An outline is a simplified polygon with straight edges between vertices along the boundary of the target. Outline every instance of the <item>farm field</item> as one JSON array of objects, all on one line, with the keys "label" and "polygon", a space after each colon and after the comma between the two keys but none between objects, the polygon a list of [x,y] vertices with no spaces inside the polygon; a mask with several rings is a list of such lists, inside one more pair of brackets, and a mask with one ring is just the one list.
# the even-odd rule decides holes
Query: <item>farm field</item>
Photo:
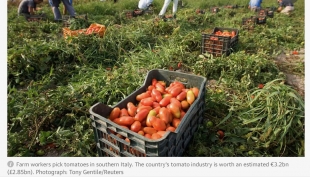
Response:
[{"label": "farm field", "polygon": [[[47,16],[47,21],[29,22],[17,15],[18,2],[8,2],[7,21],[7,146],[7,156],[24,157],[47,156],[88,157],[98,156],[89,110],[91,106],[99,102],[112,106],[124,99],[143,84],[148,71],[155,69],[162,69],[188,73],[206,77],[207,81],[205,97],[205,118],[182,156],[224,157],[305,157],[305,109],[304,86],[305,67],[304,63],[305,33],[305,0],[296,0],[295,11],[288,15],[275,12],[273,18],[267,17],[266,24],[255,25],[253,30],[243,29],[242,19],[257,15],[247,9],[248,0],[194,1],[184,0],[184,6],[178,9],[176,20],[164,21],[156,19],[163,2],[159,0],[154,0],[154,13],[127,19],[125,11],[136,9],[138,0],[119,0],[116,4],[112,1],[86,0],[76,0],[73,5],[77,13],[81,15],[87,14],[88,21],[79,19],[73,20],[69,28],[73,30],[88,28],[89,24],[96,23],[106,26],[105,36],[91,35],[81,35],[64,39],[63,34],[63,23],[54,23],[52,11],[46,1],[39,5]],[[238,29],[238,43],[229,56],[217,57],[201,53],[203,33],[210,34],[215,27]],[[263,1],[262,7],[277,7],[276,1]],[[216,13],[210,11],[211,6],[221,9]],[[171,14],[172,4],[167,9],[167,14]],[[197,13],[197,9],[204,10],[203,14]],[[237,9],[228,7],[238,5]]]}]

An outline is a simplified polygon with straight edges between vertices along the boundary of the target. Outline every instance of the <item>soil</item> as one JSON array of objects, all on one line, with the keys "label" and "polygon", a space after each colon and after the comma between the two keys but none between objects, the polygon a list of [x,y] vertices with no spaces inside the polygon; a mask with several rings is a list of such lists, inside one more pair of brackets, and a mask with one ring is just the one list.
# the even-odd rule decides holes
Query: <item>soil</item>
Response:
[{"label": "soil", "polygon": [[[305,49],[301,49],[297,51],[297,54],[293,54],[292,51],[284,51],[279,55],[275,58],[275,62],[278,66],[281,72],[282,71],[286,76],[286,84],[292,86],[303,98],[305,94],[304,77],[305,79],[304,70],[304,59]],[[302,73],[299,71],[295,71],[301,68],[302,69]]]}]

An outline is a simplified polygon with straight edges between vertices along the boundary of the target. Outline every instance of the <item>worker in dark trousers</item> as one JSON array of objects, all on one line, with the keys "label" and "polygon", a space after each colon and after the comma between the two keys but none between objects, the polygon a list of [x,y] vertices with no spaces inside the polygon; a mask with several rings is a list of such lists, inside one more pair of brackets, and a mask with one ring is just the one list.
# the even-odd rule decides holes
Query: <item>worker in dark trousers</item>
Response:
[{"label": "worker in dark trousers", "polygon": [[70,0],[49,0],[49,4],[51,5],[54,16],[55,21],[60,21],[62,20],[62,16],[60,10],[59,11],[59,6],[61,2],[64,4],[66,10],[67,10],[71,17],[75,17],[75,11],[72,5],[72,1],[70,4]]}]

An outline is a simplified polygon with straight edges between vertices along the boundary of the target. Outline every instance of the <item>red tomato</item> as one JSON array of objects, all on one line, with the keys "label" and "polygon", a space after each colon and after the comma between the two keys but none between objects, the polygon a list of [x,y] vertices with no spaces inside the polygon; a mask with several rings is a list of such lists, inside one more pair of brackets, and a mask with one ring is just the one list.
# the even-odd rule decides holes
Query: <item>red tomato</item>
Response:
[{"label": "red tomato", "polygon": [[151,96],[148,92],[143,92],[145,93],[142,93],[136,96],[136,100],[139,101],[140,101],[145,98],[147,98]]},{"label": "red tomato", "polygon": [[162,136],[156,133],[154,133],[153,135],[152,133],[151,139],[157,140],[155,139],[160,139]]},{"label": "red tomato", "polygon": [[138,131],[138,134],[142,135],[143,137],[145,134],[143,130],[139,130],[141,131]]},{"label": "red tomato", "polygon": [[166,107],[170,102],[170,98],[171,100],[172,96],[165,96],[159,103],[159,105],[162,107]]},{"label": "red tomato", "polygon": [[159,106],[160,107],[155,107],[153,110],[157,113],[155,114],[159,114],[159,111],[161,107]]},{"label": "red tomato", "polygon": [[167,106],[167,107],[175,118],[180,118],[181,114],[180,109],[178,105],[174,103],[172,103]]},{"label": "red tomato", "polygon": [[129,116],[124,116],[120,118],[119,119],[119,125],[129,126],[133,124],[134,122],[135,121],[133,117]]},{"label": "red tomato", "polygon": [[162,96],[160,92],[158,90],[154,89],[153,89],[151,94],[153,98],[155,98],[156,101],[159,102],[162,100]]},{"label": "red tomato", "polygon": [[137,108],[132,102],[128,102],[127,105],[128,114],[133,117],[135,116],[137,109]]},{"label": "red tomato", "polygon": [[188,94],[184,91],[181,92],[181,93],[176,96],[176,100],[177,99],[180,101],[182,101],[186,99],[186,94]]},{"label": "red tomato", "polygon": [[264,84],[258,84],[258,88],[261,89],[264,87]]},{"label": "red tomato", "polygon": [[177,105],[179,108],[180,110],[181,108],[181,104],[179,100],[174,97],[170,99],[170,103],[172,104],[172,103]]},{"label": "red tomato", "polygon": [[120,108],[119,107],[115,107],[115,109],[114,107],[109,116],[109,118],[112,122],[115,118],[121,117],[120,116]]},{"label": "red tomato", "polygon": [[137,133],[138,132],[139,132],[141,128],[141,124],[140,121],[133,121],[135,122],[131,125],[130,130]]},{"label": "red tomato", "polygon": [[148,134],[146,132],[144,136],[147,138],[151,139],[151,134]]},{"label": "red tomato", "polygon": [[145,106],[153,106],[153,102],[156,101],[151,97],[147,97],[149,98],[145,98],[140,101],[141,104]]},{"label": "red tomato", "polygon": [[179,125],[181,121],[180,119],[176,118],[175,117],[172,121],[172,123],[173,127],[177,128]]},{"label": "red tomato", "polygon": [[145,109],[149,110],[149,111],[153,109],[151,106],[138,105],[140,106],[137,107],[137,111],[135,112],[139,113],[141,110]]},{"label": "red tomato", "polygon": [[158,131],[151,127],[144,127],[143,130],[145,134],[150,134],[150,135],[157,132]]},{"label": "red tomato", "polygon": [[180,61],[178,64],[178,68],[181,68],[182,64]]},{"label": "red tomato", "polygon": [[149,88],[146,90],[151,91],[156,88],[155,87],[155,86],[151,85],[147,87]]},{"label": "red tomato", "polygon": [[199,89],[196,87],[194,87],[190,89],[193,91],[193,92],[195,96],[195,98],[197,98],[199,94]]},{"label": "red tomato", "polygon": [[175,129],[177,128],[170,126],[166,128],[166,132],[167,131],[175,132]]},{"label": "red tomato", "polygon": [[151,85],[155,86],[157,82],[157,79],[153,78],[152,80],[152,84]]},{"label": "red tomato", "polygon": [[158,113],[159,119],[160,119],[165,122],[165,124],[171,123],[170,122],[170,114],[171,114],[169,110],[167,108],[163,107],[159,110],[159,115]]},{"label": "red tomato", "polygon": [[185,100],[184,99],[181,103],[181,106],[182,110],[187,110],[190,106],[190,104]]},{"label": "red tomato", "polygon": [[178,96],[182,91],[182,87],[178,86],[175,86],[169,90],[170,92],[169,93],[174,97]]},{"label": "red tomato", "polygon": [[125,116],[129,116],[129,114],[126,108],[123,108],[119,111],[122,111],[120,113],[120,117]]},{"label": "red tomato", "polygon": [[160,107],[160,104],[157,102],[153,102],[153,107],[152,105],[153,108]]},{"label": "red tomato", "polygon": [[140,121],[140,122],[144,120],[144,118],[145,120],[149,112],[149,110],[147,109],[143,109],[135,115],[134,120],[136,121]]},{"label": "red tomato", "polygon": [[158,131],[164,131],[166,129],[166,125],[164,121],[160,119],[156,118],[155,120],[154,118],[152,122],[151,120],[151,123],[154,129]]},{"label": "red tomato", "polygon": [[161,84],[158,82],[155,84],[155,89],[157,90],[162,94],[166,93],[165,92],[165,87]]}]

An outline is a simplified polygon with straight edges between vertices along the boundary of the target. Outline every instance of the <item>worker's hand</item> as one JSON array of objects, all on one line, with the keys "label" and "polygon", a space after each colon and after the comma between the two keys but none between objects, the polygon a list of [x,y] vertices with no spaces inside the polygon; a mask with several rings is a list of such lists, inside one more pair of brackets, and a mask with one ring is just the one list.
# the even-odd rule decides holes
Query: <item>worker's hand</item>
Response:
[{"label": "worker's hand", "polygon": [[42,8],[38,7],[37,6],[36,11],[42,10]]},{"label": "worker's hand", "polygon": [[278,13],[281,12],[282,8],[280,6],[277,10]]}]

